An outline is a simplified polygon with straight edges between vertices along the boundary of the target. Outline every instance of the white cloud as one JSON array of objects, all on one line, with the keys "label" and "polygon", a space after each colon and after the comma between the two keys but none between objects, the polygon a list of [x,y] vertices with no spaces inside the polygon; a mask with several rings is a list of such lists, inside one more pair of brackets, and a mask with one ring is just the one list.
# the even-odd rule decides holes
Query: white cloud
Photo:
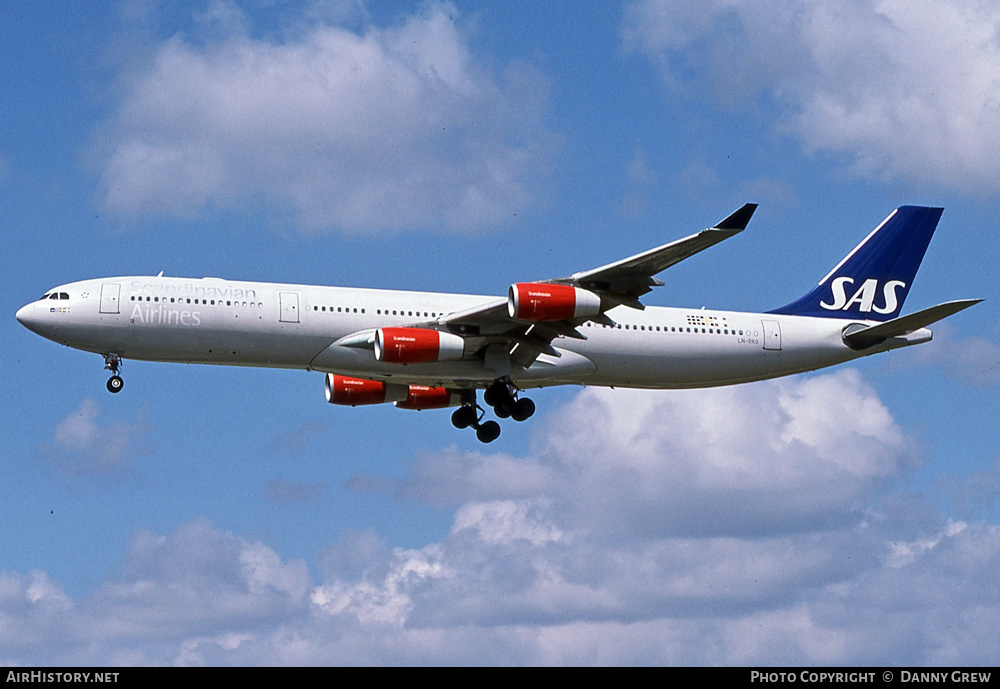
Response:
[{"label": "white cloud", "polygon": [[937,350],[937,358],[951,374],[967,382],[977,385],[993,385],[1000,384],[1000,344],[993,340],[983,337],[954,338],[948,330],[946,344]]},{"label": "white cloud", "polygon": [[409,479],[388,489],[453,510],[452,527],[441,539],[415,548],[388,548],[372,530],[346,533],[320,557],[325,578],[315,583],[301,560],[285,561],[274,549],[196,521],[167,536],[138,532],[123,565],[93,592],[73,601],[41,573],[0,575],[0,634],[26,629],[0,660],[9,663],[347,664],[506,663],[535,664],[959,664],[991,662],[1000,648],[992,631],[1000,606],[992,573],[1000,566],[1000,526],[947,520],[908,496],[896,496],[889,482],[911,469],[914,447],[872,390],[851,369],[837,373],[707,391],[661,392],[586,390],[539,422],[530,457],[445,452],[420,456]]},{"label": "white cloud", "polygon": [[777,106],[777,127],[796,136],[807,150],[844,154],[856,172],[877,179],[893,178],[976,193],[997,191],[1000,165],[992,152],[1000,148],[1000,133],[994,125],[1000,112],[1000,46],[995,38],[1000,28],[1000,10],[995,3],[973,0],[934,1],[867,0],[855,3],[777,0],[749,3],[721,0],[693,4],[654,0],[641,0],[629,6],[622,31],[625,44],[653,59],[671,86],[708,89],[715,104],[729,110],[768,100]]},{"label": "white cloud", "polygon": [[94,399],[85,399],[80,406],[60,422],[55,429],[52,442],[43,447],[43,455],[61,467],[73,472],[85,474],[110,472],[124,469],[130,462],[150,451],[144,440],[151,428],[140,416],[131,421],[102,418],[100,405]]},{"label": "white cloud", "polygon": [[[770,382],[762,385],[678,392],[587,389],[557,415],[549,416],[540,423],[537,459],[525,462],[520,470],[538,476],[546,468],[550,477],[538,490],[571,520],[611,534],[743,535],[789,531],[850,520],[870,492],[914,462],[915,451],[876,396],[852,369],[830,375]],[[507,469],[507,482],[518,480],[513,466]],[[422,463],[416,481],[424,480]]]},{"label": "white cloud", "polygon": [[200,46],[178,35],[161,44],[150,64],[127,81],[122,102],[103,142],[103,206],[120,217],[135,218],[159,214],[189,217],[218,208],[241,210],[261,205],[277,214],[293,214],[300,229],[307,232],[335,230],[362,233],[421,228],[473,231],[492,227],[537,202],[537,184],[557,138],[542,124],[547,100],[545,81],[527,65],[509,64],[500,75],[490,72],[475,55],[472,41],[450,5],[429,2],[422,11],[389,28],[370,26],[361,34],[319,20],[281,40],[251,38],[229,5],[208,17],[221,35]]},{"label": "white cloud", "polygon": [[537,505],[527,501],[504,500],[488,503],[467,503],[461,506],[455,514],[451,533],[454,534],[466,529],[476,530],[478,538],[487,543],[507,543],[522,539],[536,546],[561,540],[563,535],[561,531],[537,516]]},{"label": "white cloud", "polygon": [[[1000,384],[1000,344],[995,337],[983,336],[960,337],[954,326],[946,321],[935,325],[933,343],[929,346],[917,348],[911,357],[913,364],[923,366],[930,364],[939,366],[950,375],[967,383],[977,386],[987,386]],[[906,366],[901,362],[893,364],[897,366]]]},{"label": "white cloud", "polygon": [[93,632],[110,640],[130,638],[169,639],[187,635],[251,629],[257,624],[280,619],[290,611],[305,605],[309,590],[308,572],[302,561],[284,562],[269,548],[217,530],[205,521],[197,521],[182,527],[168,538],[144,530],[136,534],[121,574],[105,582],[87,601],[89,611],[99,622]]}]

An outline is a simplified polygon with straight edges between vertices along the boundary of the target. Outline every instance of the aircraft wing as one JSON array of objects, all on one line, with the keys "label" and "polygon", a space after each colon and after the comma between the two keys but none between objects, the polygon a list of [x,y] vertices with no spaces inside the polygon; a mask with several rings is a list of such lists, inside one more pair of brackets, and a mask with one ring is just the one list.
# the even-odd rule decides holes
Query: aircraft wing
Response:
[{"label": "aircraft wing", "polygon": [[757,204],[748,203],[714,226],[690,236],[592,270],[584,271],[548,282],[570,284],[601,293],[619,296],[618,302],[642,309],[642,305],[637,301],[638,297],[650,291],[651,287],[664,284],[653,276],[689,257],[743,231],[757,208]]},{"label": "aircraft wing", "polygon": [[[573,274],[569,277],[511,285],[511,296],[496,299],[468,309],[445,314],[429,322],[416,322],[408,327],[437,329],[459,335],[476,351],[501,348],[509,355],[511,362],[527,367],[542,353],[558,357],[560,353],[551,344],[558,337],[586,339],[577,327],[589,320],[608,325],[615,324],[604,312],[619,305],[644,309],[638,298],[663,283],[652,276],[693,255],[743,231],[758,205],[748,203],[714,226],[693,235],[594,269]],[[545,293],[546,286],[584,295],[589,301],[589,310],[576,314],[571,304],[567,314],[541,318],[518,318],[514,312],[512,291],[518,286]],[[373,348],[375,340],[375,329],[349,334],[334,343],[346,347]],[[559,309],[567,305],[563,302],[558,302]]]},{"label": "aircraft wing", "polygon": [[663,283],[652,276],[689,257],[743,231],[758,206],[749,202],[714,226],[693,235],[594,269],[576,273],[568,277],[530,283],[537,285],[555,284],[576,287],[594,294],[601,300],[599,312],[584,316],[534,322],[514,318],[509,308],[509,299],[501,299],[470,309],[445,315],[437,320],[435,326],[463,334],[484,336],[490,342],[507,341],[512,361],[524,366],[529,366],[540,353],[559,355],[550,344],[558,336],[586,339],[576,328],[588,320],[614,325],[604,312],[619,305],[640,309],[644,308],[638,298]]}]

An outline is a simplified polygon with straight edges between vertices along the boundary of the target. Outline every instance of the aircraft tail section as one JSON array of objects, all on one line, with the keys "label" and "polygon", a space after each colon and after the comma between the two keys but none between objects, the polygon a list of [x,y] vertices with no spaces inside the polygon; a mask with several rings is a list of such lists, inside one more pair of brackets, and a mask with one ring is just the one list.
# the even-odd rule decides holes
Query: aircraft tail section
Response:
[{"label": "aircraft tail section", "polygon": [[769,313],[836,318],[887,321],[898,317],[902,306],[943,211],[940,207],[902,206],[894,211],[805,296]]}]

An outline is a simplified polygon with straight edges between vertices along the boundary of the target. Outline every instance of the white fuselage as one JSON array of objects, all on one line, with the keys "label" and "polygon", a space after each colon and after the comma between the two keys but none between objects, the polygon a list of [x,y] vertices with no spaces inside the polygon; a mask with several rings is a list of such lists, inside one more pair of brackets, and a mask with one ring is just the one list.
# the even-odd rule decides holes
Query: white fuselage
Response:
[{"label": "white fuselage", "polygon": [[[120,277],[76,282],[53,290],[60,298],[48,298],[27,305],[17,313],[18,320],[42,336],[73,348],[135,360],[307,369],[393,382],[456,387],[483,387],[497,378],[499,372],[475,355],[462,360],[400,365],[376,361],[372,348],[335,342],[350,335],[383,327],[428,325],[447,315],[497,300],[486,296],[231,281],[211,278]],[[651,388],[693,388],[740,383],[792,374],[841,363],[858,357],[928,340],[931,331],[924,329],[858,352],[844,345],[841,334],[852,320],[675,308],[647,307],[645,311],[619,306],[606,313],[616,326],[587,321],[577,329],[586,339],[559,337],[552,343],[557,355],[541,354],[529,368],[514,366],[510,371],[511,382],[522,388],[569,384]]]}]

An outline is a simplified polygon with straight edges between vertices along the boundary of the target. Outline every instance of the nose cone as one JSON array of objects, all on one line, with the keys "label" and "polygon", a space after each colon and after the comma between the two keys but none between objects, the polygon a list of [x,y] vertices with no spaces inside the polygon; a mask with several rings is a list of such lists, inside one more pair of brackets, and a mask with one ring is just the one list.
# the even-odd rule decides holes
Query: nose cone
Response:
[{"label": "nose cone", "polygon": [[33,303],[25,306],[18,310],[16,314],[16,320],[31,331],[38,332],[39,323],[35,316],[35,304]]}]

